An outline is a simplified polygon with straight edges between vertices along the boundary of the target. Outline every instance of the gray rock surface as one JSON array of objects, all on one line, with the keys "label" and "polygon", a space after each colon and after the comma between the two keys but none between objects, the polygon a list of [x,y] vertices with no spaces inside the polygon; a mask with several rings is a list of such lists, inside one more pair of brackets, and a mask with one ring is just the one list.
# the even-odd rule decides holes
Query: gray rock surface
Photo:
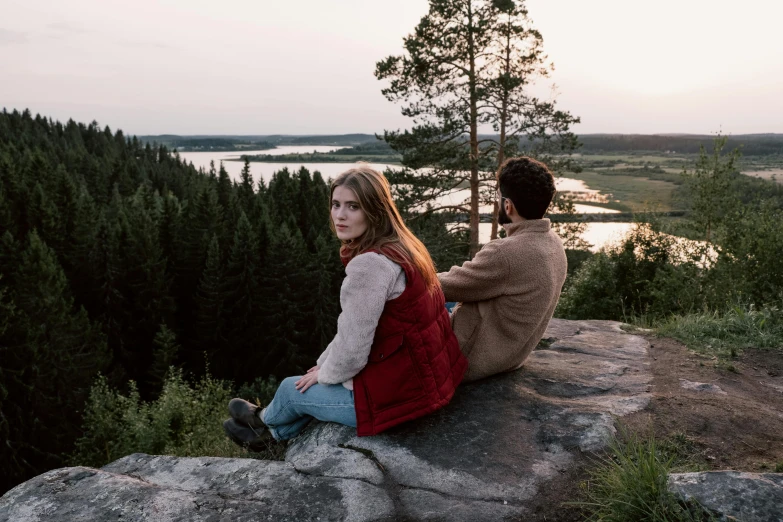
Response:
[{"label": "gray rock surface", "polygon": [[715,471],[711,472],[671,474],[669,478],[668,488],[682,499],[687,501],[694,500],[718,516],[718,520],[750,522],[783,522],[783,474],[779,473],[760,474],[731,471]]},{"label": "gray rock surface", "polygon": [[568,468],[575,452],[601,449],[614,430],[614,415],[623,415],[644,408],[649,400],[650,375],[646,339],[623,332],[619,323],[604,321],[552,321],[542,344],[519,371],[461,386],[450,406],[433,415],[374,437],[356,437],[354,429],[332,424],[315,424],[291,444],[285,460],[301,471],[326,476],[363,479],[386,489],[394,500],[398,516],[419,520],[502,520],[508,516],[523,517],[538,488]]},{"label": "gray rock surface", "polygon": [[450,405],[437,413],[373,437],[357,437],[353,428],[327,423],[315,423],[289,446],[285,463],[240,459],[157,457],[137,454],[125,457],[99,470],[72,467],[51,471],[16,487],[0,499],[0,520],[170,520],[499,520],[525,517],[537,491],[570,467],[576,453],[600,449],[614,430],[612,417],[640,410],[649,402],[650,375],[646,339],[623,332],[617,322],[552,320],[543,341],[521,370],[461,386]]},{"label": "gray rock surface", "polygon": [[714,393],[722,395],[728,394],[722,389],[718,386],[714,384],[708,383],[693,382],[685,379],[680,379],[680,386],[684,389],[700,392]]},{"label": "gray rock surface", "polygon": [[364,521],[387,520],[393,515],[393,503],[385,491],[360,480],[320,478],[300,473],[284,462],[217,458],[183,458],[135,454],[123,458],[99,470],[80,467],[66,468],[50,471],[14,488],[0,499],[0,521],[67,521],[74,520],[97,521],[111,520],[150,521],[259,521],[263,520],[282,521],[330,520]]}]

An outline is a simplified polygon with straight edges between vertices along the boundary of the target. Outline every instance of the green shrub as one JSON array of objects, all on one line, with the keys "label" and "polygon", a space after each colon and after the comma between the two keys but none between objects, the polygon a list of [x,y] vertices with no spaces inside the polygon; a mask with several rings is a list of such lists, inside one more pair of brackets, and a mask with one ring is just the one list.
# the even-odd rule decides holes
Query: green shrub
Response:
[{"label": "green shrub", "polygon": [[570,319],[616,319],[622,317],[622,299],[617,290],[614,277],[615,263],[611,256],[606,251],[602,251],[584,262],[581,266],[567,282],[559,300],[555,314],[558,317]]},{"label": "green shrub", "polygon": [[700,305],[703,301],[704,261],[706,248],[674,237],[660,231],[657,224],[638,223],[620,244],[605,248],[584,262],[567,283],[560,300],[556,313],[558,317],[574,319],[611,319],[629,322],[631,317],[643,315],[658,317],[674,312],[686,311]]},{"label": "green shrub", "polygon": [[566,249],[567,267],[568,274],[569,276],[576,272],[587,260],[595,255],[589,250],[585,249]]},{"label": "green shrub", "polygon": [[610,446],[609,455],[600,459],[590,473],[590,479],[583,484],[584,501],[574,503],[587,510],[588,520],[606,522],[674,522],[711,520],[698,506],[686,506],[679,502],[667,489],[668,475],[675,457],[662,450],[653,438],[641,440],[636,436],[623,432],[621,437],[613,440]]},{"label": "green shrub", "polygon": [[731,220],[725,225],[721,242],[722,254],[714,269],[719,287],[723,292],[724,299],[727,292],[733,295],[735,300],[747,300],[758,305],[775,301],[780,302],[783,292],[783,210],[779,207],[783,202],[766,200],[753,207],[742,207],[733,215]]},{"label": "green shrub", "polygon": [[160,395],[156,400],[148,402],[141,400],[135,383],[131,381],[127,396],[110,388],[105,377],[100,377],[92,388],[84,411],[83,436],[76,442],[76,449],[71,460],[76,465],[100,466],[124,456],[135,452],[181,456],[204,456],[282,458],[283,445],[271,442],[268,450],[260,454],[252,454],[231,442],[223,433],[222,422],[228,417],[227,403],[234,395],[230,383],[205,376],[200,381],[190,384],[184,379],[181,371],[173,370],[165,379]]}]

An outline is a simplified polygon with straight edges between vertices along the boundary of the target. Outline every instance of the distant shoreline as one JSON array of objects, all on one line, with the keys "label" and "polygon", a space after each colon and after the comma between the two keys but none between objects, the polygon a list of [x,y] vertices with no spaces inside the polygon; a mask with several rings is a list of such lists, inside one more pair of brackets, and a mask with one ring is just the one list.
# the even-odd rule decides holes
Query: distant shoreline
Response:
[{"label": "distant shoreline", "polygon": [[380,155],[376,156],[368,155],[327,154],[329,153],[317,154],[307,154],[258,155],[249,156],[245,155],[235,158],[225,159],[224,161],[244,162],[246,158],[251,163],[315,163],[349,163],[364,162],[401,165],[401,158],[398,156]]}]

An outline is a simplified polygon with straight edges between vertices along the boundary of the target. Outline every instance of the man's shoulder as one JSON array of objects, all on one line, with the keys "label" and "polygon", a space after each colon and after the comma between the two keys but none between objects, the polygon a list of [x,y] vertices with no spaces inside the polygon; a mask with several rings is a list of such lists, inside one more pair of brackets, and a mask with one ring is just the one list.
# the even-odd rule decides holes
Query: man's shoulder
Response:
[{"label": "man's shoulder", "polygon": [[544,232],[522,233],[494,240],[484,245],[484,249],[489,246],[493,249],[500,252],[510,252],[518,250],[524,250],[528,251],[542,249],[551,249],[552,245],[557,245],[562,247],[562,241],[555,231],[550,229]]},{"label": "man's shoulder", "polygon": [[497,245],[496,250],[498,256],[508,260],[512,267],[521,263],[526,265],[530,264],[541,265],[541,268],[548,267],[555,268],[565,262],[566,258],[565,249],[561,239],[556,232],[551,230],[545,233],[541,233],[525,235],[516,235],[503,239],[501,244]]}]

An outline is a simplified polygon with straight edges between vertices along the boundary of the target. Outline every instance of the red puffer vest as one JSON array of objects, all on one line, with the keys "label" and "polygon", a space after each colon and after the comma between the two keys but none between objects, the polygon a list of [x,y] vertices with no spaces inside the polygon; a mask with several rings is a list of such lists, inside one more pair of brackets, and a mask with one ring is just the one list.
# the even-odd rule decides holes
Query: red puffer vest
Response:
[{"label": "red puffer vest", "polygon": [[428,414],[449,403],[469,364],[459,348],[457,340],[452,330],[442,291],[439,286],[432,294],[427,290],[424,280],[416,267],[407,262],[402,262],[392,253],[381,249],[371,251],[382,254],[399,263],[406,275],[406,288],[400,296],[387,302],[379,320],[367,365],[353,379],[355,408],[357,419],[357,435],[362,436],[375,435],[393,426]]}]

